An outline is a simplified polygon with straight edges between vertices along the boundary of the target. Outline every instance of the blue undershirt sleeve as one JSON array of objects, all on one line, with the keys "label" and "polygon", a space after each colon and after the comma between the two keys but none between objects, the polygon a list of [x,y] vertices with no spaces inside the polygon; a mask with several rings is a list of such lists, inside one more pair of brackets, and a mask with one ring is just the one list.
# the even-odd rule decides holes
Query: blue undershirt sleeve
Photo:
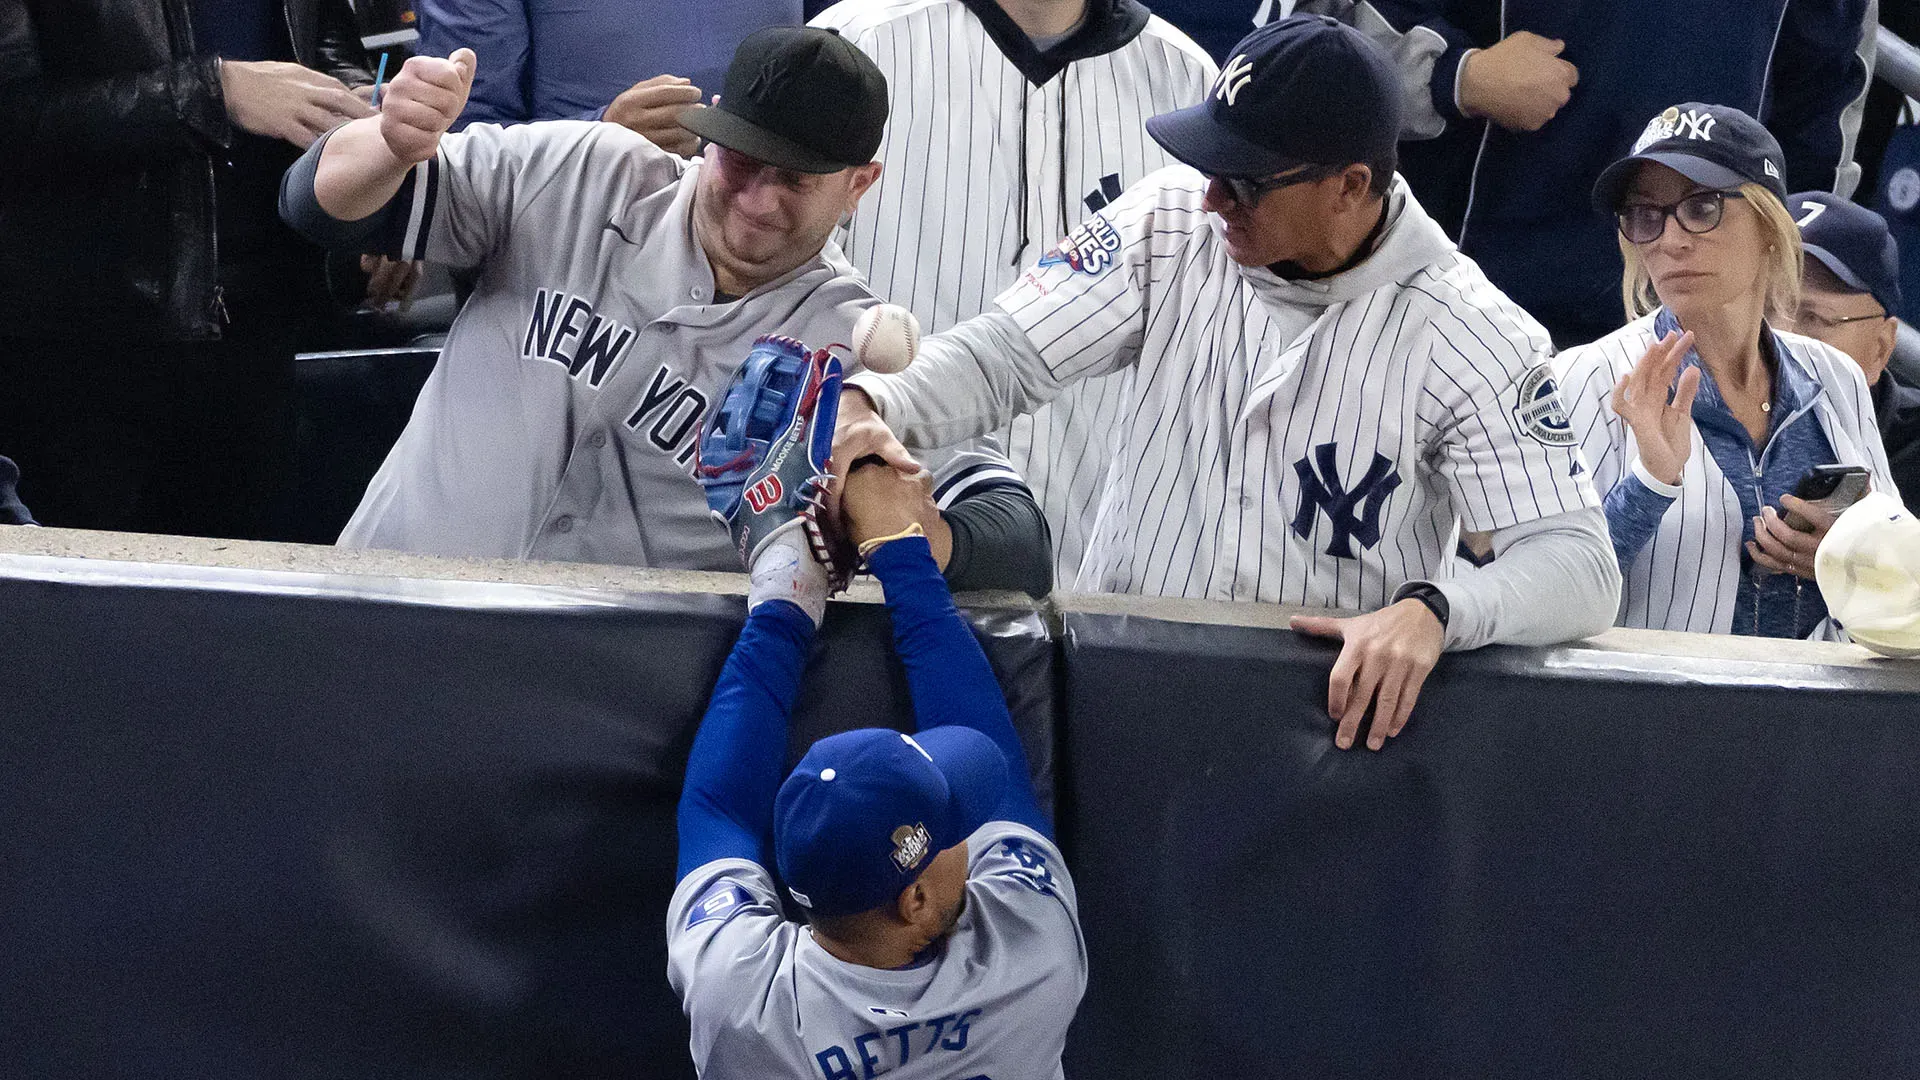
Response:
[{"label": "blue undershirt sleeve", "polygon": [[979,644],[953,604],[949,589],[923,537],[894,540],[879,547],[869,558],[869,567],[882,584],[891,615],[896,651],[906,669],[917,725],[921,729],[953,724],[969,726],[988,736],[1001,750],[1011,772],[1006,795],[995,818],[1025,825],[1051,839],[1052,825],[1038,805],[1025,755],[1006,705],[1004,695]]},{"label": "blue undershirt sleeve", "polygon": [[773,865],[771,850],[774,803],[783,778],[789,721],[816,628],[811,618],[791,602],[776,599],[753,608],[720,676],[692,747],[677,813],[679,843],[676,881],[705,864],[724,858],[747,859],[768,867]]},{"label": "blue undershirt sleeve", "polygon": [[1617,561],[1624,575],[1641,549],[1648,543],[1662,518],[1674,500],[1650,489],[1633,472],[1628,472],[1604,497],[1603,504]]}]

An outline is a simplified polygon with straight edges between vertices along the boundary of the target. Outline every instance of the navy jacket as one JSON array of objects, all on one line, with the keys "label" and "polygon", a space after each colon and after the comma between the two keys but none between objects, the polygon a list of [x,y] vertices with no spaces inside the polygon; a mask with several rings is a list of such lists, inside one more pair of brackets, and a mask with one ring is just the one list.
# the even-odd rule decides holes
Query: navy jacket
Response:
[{"label": "navy jacket", "polygon": [[[1402,169],[1421,202],[1502,289],[1549,328],[1561,348],[1597,339],[1625,322],[1619,297],[1620,263],[1612,218],[1589,207],[1590,188],[1605,165],[1627,153],[1652,116],[1681,101],[1704,101],[1736,107],[1764,121],[1786,151],[1788,190],[1829,190],[1848,196],[1859,178],[1851,157],[1869,76],[1861,51],[1867,0],[1361,0],[1311,0],[1298,6],[1342,16],[1388,47],[1407,80],[1409,108],[1402,146]],[[1454,82],[1467,49],[1488,46],[1522,29],[1566,41],[1563,57],[1580,71],[1569,103],[1537,133],[1516,133],[1463,117],[1456,107]]]},{"label": "navy jacket", "polygon": [[1218,64],[1225,65],[1230,48],[1255,29],[1254,19],[1262,7],[1262,0],[1144,0],[1145,7],[1185,33],[1208,51]]},{"label": "navy jacket", "polygon": [[1872,388],[1874,405],[1889,463],[1902,502],[1911,509],[1920,509],[1920,390],[1897,379],[1892,371],[1886,371]]},{"label": "navy jacket", "polygon": [[551,119],[597,119],[612,100],[635,83],[664,73],[685,76],[708,96],[721,92],[724,74],[739,43],[752,32],[770,25],[800,25],[802,0],[700,0],[666,3],[636,3],[631,0],[417,0],[421,55],[445,56],[461,46],[474,49],[478,64],[470,97],[458,127],[477,122],[504,124]]},{"label": "navy jacket", "polygon": [[30,513],[18,498],[15,488],[20,474],[15,462],[0,455],[0,525],[29,525],[35,523]]}]

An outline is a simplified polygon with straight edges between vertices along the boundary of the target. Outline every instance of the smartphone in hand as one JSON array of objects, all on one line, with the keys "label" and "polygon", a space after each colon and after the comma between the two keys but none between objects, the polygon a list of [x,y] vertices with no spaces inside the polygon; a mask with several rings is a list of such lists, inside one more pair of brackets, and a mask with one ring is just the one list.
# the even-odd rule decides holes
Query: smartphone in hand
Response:
[{"label": "smartphone in hand", "polygon": [[[1867,493],[1869,482],[1869,471],[1860,465],[1835,465],[1811,466],[1797,484],[1794,494],[1799,499],[1820,505],[1836,516],[1851,506]],[[1783,517],[1789,527],[1804,532],[1813,532],[1813,524],[1795,512],[1787,511]]]}]

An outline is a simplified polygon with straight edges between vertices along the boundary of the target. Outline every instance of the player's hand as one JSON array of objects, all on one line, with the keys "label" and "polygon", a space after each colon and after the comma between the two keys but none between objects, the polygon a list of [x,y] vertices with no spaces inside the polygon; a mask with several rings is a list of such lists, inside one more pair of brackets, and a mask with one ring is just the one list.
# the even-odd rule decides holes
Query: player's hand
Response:
[{"label": "player's hand", "polygon": [[222,61],[219,65],[222,93],[229,118],[234,125],[251,134],[283,140],[302,149],[343,121],[374,115],[374,110],[335,77],[292,63],[273,61]]},{"label": "player's hand", "polygon": [[402,261],[379,255],[361,255],[360,269],[369,276],[364,303],[375,309],[397,302],[405,310],[420,279],[422,264],[417,261]]},{"label": "player's hand", "polygon": [[897,535],[917,522],[927,536],[938,566],[944,570],[951,556],[951,532],[933,498],[932,476],[924,473],[911,478],[884,464],[870,463],[850,471],[841,496],[841,505],[847,533],[856,546],[874,538]]},{"label": "player's hand", "polygon": [[1368,748],[1377,751],[1403,730],[1425,681],[1443,652],[1445,630],[1428,606],[1416,599],[1405,599],[1369,614],[1354,617],[1294,616],[1289,625],[1296,632],[1345,642],[1329,677],[1328,713],[1337,725],[1335,744],[1343,750],[1351,748],[1371,704],[1373,719],[1367,737]]},{"label": "player's hand", "polygon": [[410,57],[384,90],[379,114],[380,132],[391,154],[409,166],[432,158],[442,136],[453,126],[467,104],[477,60],[472,49],[460,48],[446,59],[422,56]]},{"label": "player's hand", "polygon": [[1567,103],[1579,77],[1576,66],[1560,58],[1565,42],[1520,30],[1490,47],[1475,51],[1466,57],[1460,77],[1460,105],[1468,116],[1485,117],[1507,130],[1529,132],[1540,130]]},{"label": "player's hand", "polygon": [[829,514],[840,515],[839,501],[848,481],[848,474],[854,464],[870,456],[877,456],[904,476],[913,477],[925,473],[924,469],[908,452],[878,415],[865,392],[854,386],[845,386],[840,397],[832,454],[833,481],[827,494],[826,509]]},{"label": "player's hand", "polygon": [[692,157],[699,149],[699,138],[678,123],[678,115],[685,107],[700,103],[702,91],[684,77],[662,74],[637,83],[614,99],[602,116],[605,121],[621,125],[641,135],[662,149],[683,157]]},{"label": "player's hand", "polygon": [[1691,453],[1694,422],[1690,412],[1700,384],[1700,371],[1697,366],[1675,376],[1694,342],[1692,333],[1669,334],[1654,342],[1632,370],[1615,383],[1610,407],[1631,428],[1641,463],[1654,478],[1677,487],[1681,481],[1683,469]]},{"label": "player's hand", "polygon": [[1810,522],[1813,532],[1803,532],[1788,525],[1782,514],[1770,506],[1762,508],[1762,514],[1754,518],[1755,540],[1746,542],[1747,551],[1756,563],[1778,573],[1791,573],[1808,580],[1815,580],[1814,559],[1817,549],[1838,517],[1825,507],[1785,493],[1782,497],[1782,506]]}]

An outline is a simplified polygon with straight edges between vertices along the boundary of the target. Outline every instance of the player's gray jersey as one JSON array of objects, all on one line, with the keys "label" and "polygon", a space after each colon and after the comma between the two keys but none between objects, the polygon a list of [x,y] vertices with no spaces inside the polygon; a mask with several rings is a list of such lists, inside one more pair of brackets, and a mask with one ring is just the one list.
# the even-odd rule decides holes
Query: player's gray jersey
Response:
[{"label": "player's gray jersey", "polygon": [[[913,310],[926,332],[936,332],[981,312],[1045,249],[1140,178],[1174,162],[1145,132],[1146,118],[1201,101],[1216,73],[1212,61],[1198,45],[1158,17],[1112,51],[1027,73],[995,42],[982,19],[959,0],[842,0],[813,21],[837,29],[872,57],[888,79],[891,112],[879,156],[885,169],[840,237],[847,256],[882,298]],[[1030,484],[1053,532],[1058,578],[1071,582],[1102,481],[1128,372],[1076,385],[1048,407],[1018,419],[1001,435],[1009,455]]]},{"label": "player's gray jersey", "polygon": [[861,1080],[884,1073],[899,1080],[1006,1080],[1062,1076],[1060,1058],[1067,1030],[1086,987],[1087,964],[1072,880],[1055,846],[1023,825],[993,821],[970,837],[966,906],[954,931],[926,962],[906,969],[882,970],[845,962],[822,949],[805,926],[787,919],[770,873],[750,861],[729,858],[700,867],[681,881],[670,904],[668,920],[669,977],[691,1022],[693,1057],[701,1075],[712,1080],[813,1077],[817,1080]]},{"label": "player's gray jersey", "polygon": [[[1690,434],[1690,452],[1682,472],[1680,495],[1667,509],[1650,540],[1622,570],[1624,577],[1618,626],[1731,634],[1741,562],[1744,514],[1735,491],[1695,427]],[[1610,406],[1616,381],[1631,371],[1658,337],[1652,313],[1597,341],[1564,352],[1554,361],[1564,382],[1573,430],[1592,469],[1595,488],[1605,494],[1629,475],[1639,456],[1633,432]],[[1774,331],[1784,353],[1780,362],[1797,364],[1824,388],[1810,408],[1840,463],[1867,467],[1875,490],[1896,492],[1877,424],[1871,396],[1858,365],[1827,344],[1794,334]],[[1831,636],[1825,625],[1814,636]]]},{"label": "player's gray jersey", "polygon": [[[878,302],[831,243],[809,263],[731,303],[714,303],[715,279],[689,223],[700,163],[689,164],[615,124],[557,121],[504,128],[482,124],[443,138],[437,156],[413,170],[401,191],[392,254],[479,270],[475,290],[460,314],[409,421],[339,540],[342,545],[455,555],[537,558],[693,569],[738,569],[738,557],[691,475],[702,421],[758,335],[780,332],[818,347],[849,340],[859,313]],[[942,506],[981,486],[1018,479],[1003,459],[966,452],[931,460]]]},{"label": "player's gray jersey", "polygon": [[926,359],[901,376],[867,377],[888,421],[916,442],[939,442],[1041,400],[1076,378],[1136,367],[1115,458],[1077,585],[1080,589],[1372,610],[1385,604],[1404,582],[1449,577],[1456,525],[1478,533],[1597,505],[1553,381],[1546,333],[1458,253],[1397,177],[1388,200],[1389,221],[1373,254],[1349,271],[1318,281],[1285,281],[1264,268],[1242,268],[1229,259],[1217,217],[1200,209],[1207,181],[1190,167],[1174,166],[1148,178],[1084,225],[995,302],[1037,350],[996,383],[972,363],[934,364],[938,338],[929,339]]}]

